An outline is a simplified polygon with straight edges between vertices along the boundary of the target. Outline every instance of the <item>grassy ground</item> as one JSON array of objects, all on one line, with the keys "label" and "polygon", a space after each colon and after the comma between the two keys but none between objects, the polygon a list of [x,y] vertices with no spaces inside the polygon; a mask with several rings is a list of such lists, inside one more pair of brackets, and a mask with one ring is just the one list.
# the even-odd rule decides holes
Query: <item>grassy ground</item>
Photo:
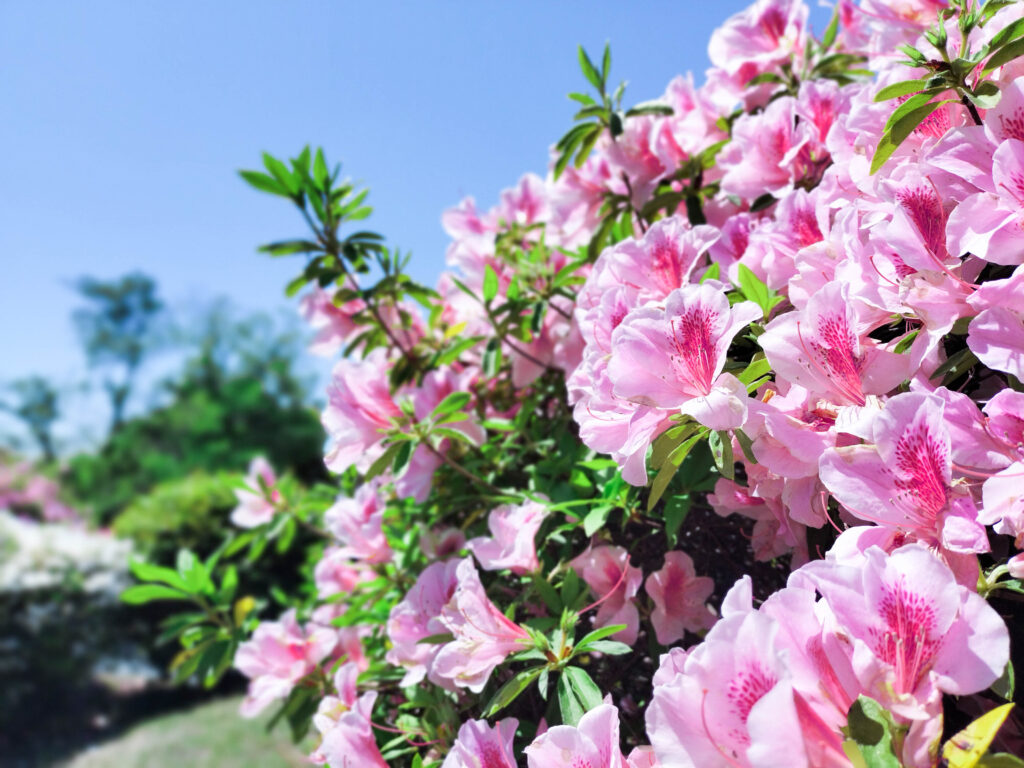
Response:
[{"label": "grassy ground", "polygon": [[269,734],[264,731],[265,718],[246,721],[238,716],[239,698],[229,698],[199,705],[192,709],[152,719],[128,731],[116,739],[83,752],[68,762],[62,764],[61,768],[192,768],[284,768],[310,765],[303,754],[292,745],[283,724]]}]

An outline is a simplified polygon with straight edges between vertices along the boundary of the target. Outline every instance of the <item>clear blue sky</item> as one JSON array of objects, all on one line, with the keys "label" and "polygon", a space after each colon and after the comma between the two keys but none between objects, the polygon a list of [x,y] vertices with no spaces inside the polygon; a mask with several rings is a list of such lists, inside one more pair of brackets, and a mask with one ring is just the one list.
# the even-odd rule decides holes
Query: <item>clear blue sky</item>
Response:
[{"label": "clear blue sky", "polygon": [[[707,66],[706,42],[714,27],[747,4],[738,0],[655,2],[350,2],[302,1],[41,3],[0,0],[0,190],[0,382],[39,372],[67,386],[87,375],[69,315],[76,302],[70,283],[82,274],[111,278],[137,268],[154,276],[172,306],[225,294],[243,308],[267,310],[286,305],[281,286],[298,270],[298,263],[255,256],[256,244],[302,233],[301,223],[284,202],[250,191],[236,176],[235,169],[257,166],[261,150],[293,155],[304,143],[322,144],[350,175],[371,185],[372,227],[414,254],[413,272],[431,285],[442,267],[446,240],[438,217],[468,193],[487,207],[525,171],[545,172],[548,146],[570,125],[572,106],[564,95],[583,86],[574,58],[577,42],[595,51],[610,39],[613,52],[612,79],[628,79],[627,102],[655,98],[674,75],[691,69],[699,83]],[[819,30],[827,20],[827,10],[813,10]]]}]

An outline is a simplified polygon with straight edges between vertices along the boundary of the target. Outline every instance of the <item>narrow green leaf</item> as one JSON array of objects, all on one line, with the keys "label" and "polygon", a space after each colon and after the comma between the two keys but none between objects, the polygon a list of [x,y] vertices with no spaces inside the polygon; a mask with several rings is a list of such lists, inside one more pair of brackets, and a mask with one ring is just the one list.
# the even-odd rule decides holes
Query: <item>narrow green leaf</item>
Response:
[{"label": "narrow green leaf", "polygon": [[911,95],[916,94],[925,89],[925,79],[917,79],[894,83],[881,89],[875,96],[874,101],[880,102],[906,95]]},{"label": "narrow green leaf", "polygon": [[870,174],[876,173],[902,143],[918,125],[940,107],[955,101],[951,99],[935,102],[929,102],[906,114],[889,130],[885,132],[880,140],[871,165]]},{"label": "narrow green leaf", "polygon": [[134,605],[144,604],[156,600],[190,600],[189,595],[172,588],[155,584],[146,584],[130,587],[121,593],[120,598],[122,602]]},{"label": "narrow green leaf", "polygon": [[602,91],[607,82],[608,77],[610,73],[611,61],[610,43],[606,42],[603,54],[601,75],[602,87]]},{"label": "narrow green leaf", "polygon": [[544,667],[536,667],[518,673],[501,687],[494,695],[485,708],[483,716],[488,719],[512,703],[540,674]]},{"label": "narrow green leaf", "polygon": [[664,512],[665,530],[669,548],[675,549],[678,539],[678,533],[687,516],[692,504],[692,500],[688,493],[672,496],[666,503]]},{"label": "narrow green leaf", "polygon": [[576,699],[580,702],[585,712],[601,705],[603,697],[600,689],[586,671],[580,667],[569,666],[563,669],[563,674],[567,677]]},{"label": "narrow green leaf", "polygon": [[606,626],[593,630],[585,635],[575,646],[581,652],[585,650],[593,643],[597,642],[627,628],[625,624],[607,625]]},{"label": "narrow green leaf", "polygon": [[498,290],[498,278],[496,272],[490,264],[486,264],[485,267],[483,282],[483,298],[485,303],[490,303],[496,297]]},{"label": "narrow green leaf", "polygon": [[708,433],[706,429],[692,436],[675,449],[666,460],[652,483],[647,506],[648,512],[653,509],[664,493],[673,477],[685,458],[695,445]]},{"label": "narrow green leaf", "polygon": [[835,41],[837,36],[839,24],[839,6],[837,5],[834,10],[829,23],[824,32],[821,43],[822,50],[826,52],[831,48]]},{"label": "narrow green leaf", "polygon": [[327,182],[330,176],[323,152],[322,148],[318,148],[316,151],[313,166],[313,177],[318,187],[322,190],[327,189]]},{"label": "narrow green leaf", "polygon": [[603,92],[603,85],[600,75],[581,44],[578,48],[578,58],[580,69],[590,84],[598,90]]},{"label": "narrow green leaf", "polygon": [[734,478],[734,461],[731,437],[728,431],[715,431],[708,434],[709,445],[715,464],[722,476],[730,480]]},{"label": "narrow green leaf", "polygon": [[559,676],[557,686],[558,702],[561,715],[564,724],[576,727],[586,711],[583,705],[577,697],[565,669]]},{"label": "narrow green leaf", "polygon": [[844,743],[844,751],[850,754],[848,745],[852,742],[852,747],[868,768],[900,768],[900,762],[893,752],[892,735],[893,722],[890,714],[871,698],[861,695],[853,704],[848,713],[848,723],[845,731],[849,738],[848,742]]},{"label": "narrow green leaf", "polygon": [[472,397],[471,393],[459,391],[451,393],[442,400],[433,410],[431,414],[431,419],[438,420],[451,413],[464,410],[470,401]]},{"label": "narrow green leaf", "polygon": [[288,196],[288,188],[272,177],[260,172],[243,170],[238,173],[249,185],[261,191],[281,196]]},{"label": "narrow green leaf", "polygon": [[607,655],[622,655],[630,653],[633,651],[632,647],[622,642],[607,640],[597,640],[588,644],[586,648],[580,652],[595,653],[601,653]]}]

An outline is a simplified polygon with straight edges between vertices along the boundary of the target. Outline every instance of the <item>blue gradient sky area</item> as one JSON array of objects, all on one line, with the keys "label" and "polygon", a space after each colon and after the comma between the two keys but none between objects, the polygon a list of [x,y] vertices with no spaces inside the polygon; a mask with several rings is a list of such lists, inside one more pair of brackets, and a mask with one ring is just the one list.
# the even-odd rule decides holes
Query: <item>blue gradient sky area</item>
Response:
[{"label": "blue gradient sky area", "polygon": [[[322,144],[347,173],[371,186],[372,227],[414,254],[413,273],[431,285],[443,265],[446,237],[438,221],[442,210],[470,194],[487,207],[525,171],[545,172],[548,147],[569,127],[573,108],[565,93],[584,86],[575,61],[577,42],[596,52],[609,39],[613,50],[612,80],[628,79],[627,103],[657,97],[674,74],[692,70],[701,82],[710,32],[746,2],[483,2],[146,2],[33,3],[0,0],[0,148],[0,382],[39,372],[70,388],[88,374],[69,315],[76,304],[72,282],[85,273],[109,279],[138,268],[156,277],[169,305],[188,308],[224,294],[244,309],[272,310],[288,305],[281,288],[300,268],[296,260],[273,260],[254,254],[256,244],[302,234],[301,222],[287,204],[247,189],[234,171],[258,165],[260,151],[292,155],[305,143]],[[93,418],[71,403],[68,420],[81,425]],[[817,29],[827,22],[828,10],[813,10]]]}]

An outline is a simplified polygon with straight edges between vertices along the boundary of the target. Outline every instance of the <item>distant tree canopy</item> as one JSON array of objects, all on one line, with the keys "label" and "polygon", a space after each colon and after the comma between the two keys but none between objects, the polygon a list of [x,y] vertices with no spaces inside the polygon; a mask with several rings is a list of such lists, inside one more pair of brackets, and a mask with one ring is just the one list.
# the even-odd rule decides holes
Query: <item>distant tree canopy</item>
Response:
[{"label": "distant tree canopy", "polygon": [[157,295],[157,285],[149,276],[136,272],[111,281],[105,281],[90,277],[82,277],[76,284],[80,295],[88,300],[89,306],[76,311],[73,316],[90,366],[107,368],[104,386],[109,398],[112,412],[111,430],[115,431],[123,422],[125,408],[133,389],[136,375],[151,345],[154,322],[164,305]]},{"label": "distant tree canopy", "polygon": [[10,396],[0,402],[0,409],[9,413],[21,422],[28,429],[41,453],[43,460],[48,463],[53,462],[56,456],[53,434],[53,424],[60,416],[58,392],[51,382],[41,376],[34,375],[11,382],[7,387]]},{"label": "distant tree canopy", "polygon": [[221,303],[205,314],[197,328],[187,332],[189,349],[196,350],[186,363],[181,377],[164,384],[170,402],[146,414],[123,422],[95,453],[78,455],[71,460],[66,481],[78,498],[92,509],[97,523],[106,524],[138,496],[164,481],[181,478],[200,468],[209,472],[244,469],[254,455],[263,454],[280,470],[291,469],[300,479],[313,481],[325,477],[322,456],[324,434],[317,414],[308,404],[309,383],[296,373],[294,363],[302,349],[298,335],[280,330],[267,316],[237,317]]}]

